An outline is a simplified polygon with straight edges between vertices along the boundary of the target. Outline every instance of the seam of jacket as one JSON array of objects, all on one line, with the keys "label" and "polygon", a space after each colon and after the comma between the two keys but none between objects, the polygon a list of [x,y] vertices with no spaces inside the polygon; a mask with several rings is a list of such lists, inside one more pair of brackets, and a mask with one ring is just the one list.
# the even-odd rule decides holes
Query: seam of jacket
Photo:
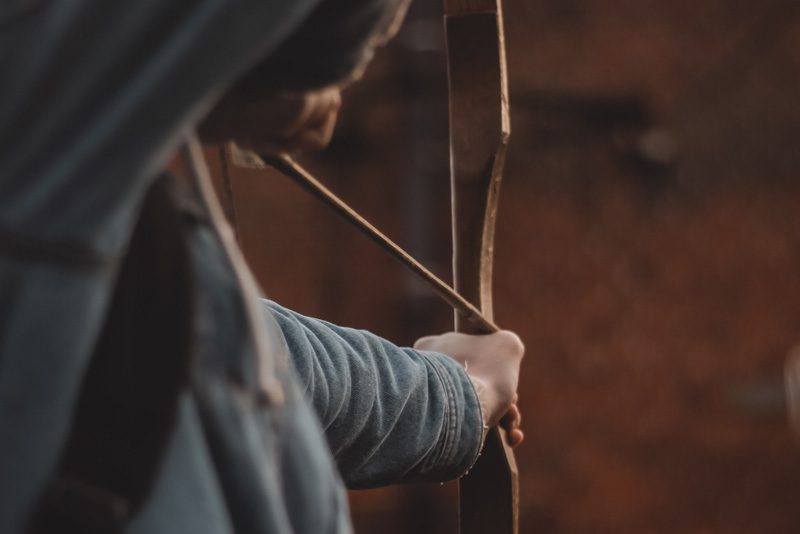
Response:
[{"label": "seam of jacket", "polygon": [[[460,427],[458,413],[458,404],[456,398],[456,388],[445,366],[432,355],[422,352],[422,356],[429,362],[445,393],[446,404],[444,408],[443,434],[440,438],[440,445],[437,451],[429,457],[426,467],[441,465],[446,465],[452,462],[457,449],[456,442]],[[440,357],[448,357],[442,355]]]}]

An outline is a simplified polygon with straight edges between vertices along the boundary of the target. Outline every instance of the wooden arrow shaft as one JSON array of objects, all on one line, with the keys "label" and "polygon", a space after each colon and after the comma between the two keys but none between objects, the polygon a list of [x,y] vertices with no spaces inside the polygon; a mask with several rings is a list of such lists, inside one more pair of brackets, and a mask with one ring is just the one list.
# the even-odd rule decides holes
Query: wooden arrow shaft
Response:
[{"label": "wooden arrow shaft", "polygon": [[472,326],[474,333],[486,334],[498,331],[498,327],[488,319],[471,303],[368,221],[288,155],[260,156],[264,161],[278,170],[315,196],[392,256],[430,286],[442,299],[453,307],[461,319]]}]

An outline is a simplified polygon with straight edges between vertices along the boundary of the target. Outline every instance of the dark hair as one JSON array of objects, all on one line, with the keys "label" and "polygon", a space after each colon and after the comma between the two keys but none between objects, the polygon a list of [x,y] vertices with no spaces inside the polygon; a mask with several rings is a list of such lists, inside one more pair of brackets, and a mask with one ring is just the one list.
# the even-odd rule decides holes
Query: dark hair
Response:
[{"label": "dark hair", "polygon": [[291,37],[280,46],[278,50],[241,80],[239,88],[246,92],[260,93],[267,90],[306,91],[348,81],[370,59],[375,46],[383,42],[392,25],[403,13],[408,2],[404,0],[324,0]]}]

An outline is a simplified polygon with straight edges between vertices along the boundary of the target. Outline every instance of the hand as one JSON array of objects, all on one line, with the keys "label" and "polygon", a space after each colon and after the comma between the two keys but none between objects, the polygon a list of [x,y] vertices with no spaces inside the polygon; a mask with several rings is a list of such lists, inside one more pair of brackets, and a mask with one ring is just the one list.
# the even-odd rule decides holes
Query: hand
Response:
[{"label": "hand", "polygon": [[276,154],[283,152],[291,153],[307,150],[317,150],[325,147],[331,139],[341,103],[341,91],[336,85],[322,89],[297,93],[273,93],[254,96],[234,89],[224,96],[199,127],[199,133],[202,140],[208,143],[220,143],[233,140],[242,147],[259,153]]},{"label": "hand", "polygon": [[517,402],[517,390],[519,379],[520,364],[524,354],[524,345],[515,333],[508,331],[500,331],[492,334],[476,336],[451,332],[442,335],[423,337],[415,342],[414,349],[436,351],[449,356],[463,365],[474,385],[482,407],[484,423],[487,428],[499,424],[508,431],[509,443],[512,447],[520,444],[525,436],[520,429],[521,415]]}]

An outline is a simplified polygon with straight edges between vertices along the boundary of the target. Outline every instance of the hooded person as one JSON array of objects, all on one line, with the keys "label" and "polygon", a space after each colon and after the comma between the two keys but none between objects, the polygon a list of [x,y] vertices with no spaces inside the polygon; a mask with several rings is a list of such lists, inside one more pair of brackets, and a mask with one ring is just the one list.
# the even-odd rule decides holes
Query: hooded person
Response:
[{"label": "hooded person", "polygon": [[[323,143],[330,134],[340,84],[357,76],[375,46],[386,39],[406,9],[403,0],[182,1],[16,0],[0,6],[0,68],[4,74],[0,89],[0,463],[0,532],[350,532],[343,481],[356,488],[410,480],[441,480],[462,475],[480,452],[484,426],[497,421],[513,398],[522,346],[512,333],[489,336],[477,352],[507,354],[503,378],[470,377],[461,365],[474,359],[475,342],[453,335],[422,340],[423,350],[397,347],[371,334],[303,317],[267,300],[259,307],[258,291],[220,217],[195,142],[184,151],[195,179],[186,182],[162,174],[167,162],[206,115],[204,130],[211,139],[235,136],[255,147],[287,148]],[[264,122],[244,120],[254,108],[266,114]],[[285,104],[271,107],[261,104],[263,94]],[[293,102],[298,114],[282,114]]]}]

